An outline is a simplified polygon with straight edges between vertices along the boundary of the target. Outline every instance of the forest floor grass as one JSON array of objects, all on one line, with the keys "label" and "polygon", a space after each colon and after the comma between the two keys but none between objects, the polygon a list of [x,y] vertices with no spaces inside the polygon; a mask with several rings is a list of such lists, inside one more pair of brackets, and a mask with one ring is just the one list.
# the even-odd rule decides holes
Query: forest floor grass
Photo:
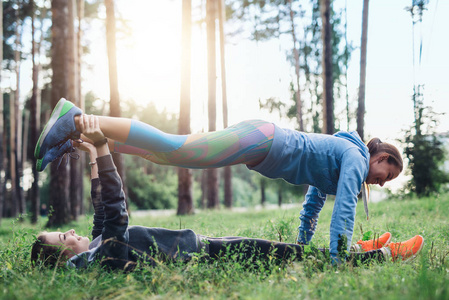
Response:
[{"label": "forest floor grass", "polygon": [[[44,229],[45,217],[36,225],[5,218],[0,227],[0,299],[187,299],[191,298],[210,299],[432,299],[449,299],[449,194],[432,197],[408,200],[389,200],[370,204],[371,219],[367,222],[361,202],[358,206],[353,242],[357,241],[366,232],[378,234],[388,231],[392,233],[392,242],[404,241],[420,233],[425,239],[425,244],[420,255],[413,262],[396,262],[374,263],[357,267],[346,264],[336,267],[321,259],[312,256],[303,261],[280,266],[273,263],[254,265],[235,261],[231,258],[211,263],[194,258],[188,263],[161,264],[155,267],[143,267],[130,273],[102,271],[98,266],[86,271],[61,268],[53,269],[32,269],[30,265],[30,247],[37,234]],[[295,243],[300,205],[296,208],[269,210],[250,210],[245,212],[221,211],[203,211],[190,216],[132,216],[130,224],[175,229],[189,228],[200,234],[210,236],[243,236]],[[316,247],[329,247],[329,227],[333,204],[329,199],[322,212],[313,242]],[[64,231],[74,227],[79,235],[90,235],[92,216],[85,216],[75,223],[55,230]]]}]

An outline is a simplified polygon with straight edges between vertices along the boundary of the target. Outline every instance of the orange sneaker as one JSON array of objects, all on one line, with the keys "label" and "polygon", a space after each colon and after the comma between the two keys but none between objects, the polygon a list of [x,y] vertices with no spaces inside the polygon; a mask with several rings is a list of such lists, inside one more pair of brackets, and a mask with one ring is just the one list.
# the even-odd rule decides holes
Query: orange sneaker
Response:
[{"label": "orange sneaker", "polygon": [[365,252],[379,249],[389,244],[389,243],[391,239],[391,233],[387,232],[378,237],[378,238],[365,241],[359,240],[356,244],[351,247],[351,250],[355,252]]},{"label": "orange sneaker", "polygon": [[387,258],[389,253],[393,261],[400,259],[406,261],[415,258],[422,248],[424,243],[424,238],[420,235],[416,235],[416,236],[404,242],[395,243],[391,243],[385,248],[387,253]]}]

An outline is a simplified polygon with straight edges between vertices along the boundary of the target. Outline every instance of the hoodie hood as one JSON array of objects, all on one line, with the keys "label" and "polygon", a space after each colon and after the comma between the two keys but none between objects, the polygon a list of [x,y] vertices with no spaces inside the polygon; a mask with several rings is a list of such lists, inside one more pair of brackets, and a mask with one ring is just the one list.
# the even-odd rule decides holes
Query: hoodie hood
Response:
[{"label": "hoodie hood", "polygon": [[[348,132],[344,131],[336,132],[333,136],[344,139],[352,143],[358,147],[360,152],[362,155],[366,160],[366,165],[368,171],[369,169],[369,164],[370,156],[368,147],[365,144],[362,140],[357,132],[355,131]],[[368,174],[368,173],[365,174],[365,180]]]},{"label": "hoodie hood", "polygon": [[341,131],[334,134],[335,137],[343,138],[343,139],[347,140],[356,145],[359,147],[362,154],[365,158],[369,158],[369,149],[361,139],[359,135],[356,131],[349,132],[343,131]]}]

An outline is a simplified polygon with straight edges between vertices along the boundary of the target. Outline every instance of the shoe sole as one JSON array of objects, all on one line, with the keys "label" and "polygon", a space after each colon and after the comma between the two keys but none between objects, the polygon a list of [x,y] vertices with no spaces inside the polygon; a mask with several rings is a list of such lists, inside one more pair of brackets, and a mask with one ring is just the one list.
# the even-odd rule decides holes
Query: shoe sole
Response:
[{"label": "shoe sole", "polygon": [[36,164],[36,169],[38,172],[42,172],[43,171],[42,166],[42,159],[37,159]]},{"label": "shoe sole", "polygon": [[47,136],[49,132],[58,119],[70,110],[75,105],[70,102],[65,99],[66,98],[61,98],[58,102],[53,111],[48,122],[47,123],[37,142],[34,154],[35,158],[40,159],[42,159],[44,155],[41,153],[41,147]]}]

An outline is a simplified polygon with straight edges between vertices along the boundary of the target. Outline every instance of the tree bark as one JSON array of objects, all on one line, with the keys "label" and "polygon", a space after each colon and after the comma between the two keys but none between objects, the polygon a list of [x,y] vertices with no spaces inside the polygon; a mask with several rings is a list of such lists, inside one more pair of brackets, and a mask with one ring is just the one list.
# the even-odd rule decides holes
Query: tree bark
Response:
[{"label": "tree bark", "polygon": [[84,16],[84,8],[85,4],[84,0],[77,0],[77,15],[78,21],[77,42],[76,40],[77,46],[77,73],[78,73],[76,78],[78,82],[76,86],[77,86],[77,96],[79,100],[79,106],[84,112],[85,108],[84,98],[82,94],[82,83],[81,85],[82,79],[81,70],[83,49],[81,40],[83,31],[82,30],[82,24]]},{"label": "tree bark", "polygon": [[280,187],[278,187],[278,207],[281,207],[282,206],[283,198],[282,188]]},{"label": "tree bark", "polygon": [[[5,201],[6,185],[5,174],[4,176],[6,158],[5,157],[6,152],[5,149],[5,135],[4,124],[5,124],[3,116],[4,110],[4,105],[3,92],[0,88],[0,225],[3,215],[3,209]],[[3,5],[0,5],[0,40],[3,41]],[[0,48],[0,66],[2,65],[3,55],[3,45]],[[0,71],[0,82],[2,82],[1,73]]]},{"label": "tree bark", "polygon": [[192,214],[194,213],[193,199],[192,184],[193,181],[192,176],[192,170],[183,168],[178,168],[178,204],[177,215],[181,215]]},{"label": "tree bark", "polygon": [[367,44],[368,22],[369,0],[364,0],[363,12],[362,25],[361,46],[360,69],[360,78],[358,99],[357,120],[357,131],[362,140],[364,140],[364,127],[365,105],[365,93],[366,73],[367,51]]},{"label": "tree bark", "polygon": [[[228,109],[227,94],[226,75],[225,52],[225,37],[224,32],[225,10],[225,5],[224,0],[219,0],[218,7],[219,30],[220,40],[220,58],[221,72],[222,94],[223,123],[224,128],[228,128]],[[226,208],[232,208],[233,204],[232,177],[232,171],[231,166],[225,166],[224,169],[224,204]]]},{"label": "tree bark", "polygon": [[[68,69],[66,56],[67,52],[67,45],[66,41],[68,37],[68,2],[65,0],[54,0],[51,2],[52,20],[52,58],[51,65],[53,73],[52,76],[52,90],[51,97],[52,107],[55,107],[61,97],[66,97],[68,89]],[[52,163],[50,166],[50,189],[49,206],[50,212],[47,227],[52,227],[66,224],[70,221],[69,206],[69,177],[70,179],[69,165],[64,163],[60,164]]]},{"label": "tree bark", "polygon": [[266,182],[264,178],[261,178],[260,180],[261,196],[261,203],[262,207],[265,206],[266,198],[266,192],[265,194],[266,188]]},{"label": "tree bark", "polygon": [[[32,79],[33,81],[32,94],[30,102],[30,111],[31,115],[30,122],[31,123],[30,130],[31,141],[32,145],[36,145],[38,140],[38,136],[40,129],[40,102],[38,105],[38,68],[36,54],[37,54],[35,38],[35,7],[32,1],[33,8],[32,6],[32,51],[31,50],[33,68],[32,66]],[[30,210],[31,223],[36,224],[38,219],[40,204],[39,187],[38,183],[39,179],[39,173],[36,168],[36,159],[33,154],[31,158],[33,178],[33,181],[30,192],[31,212]]]},{"label": "tree bark", "polygon": [[295,94],[297,110],[297,116],[299,128],[300,131],[304,131],[303,115],[302,110],[302,104],[300,88],[300,70],[299,51],[297,47],[297,40],[295,31],[294,16],[294,12],[292,6],[292,0],[288,0],[289,4],[289,12],[291,24],[291,29],[293,44],[293,51],[295,62],[296,87]]},{"label": "tree bark", "polygon": [[107,46],[107,50],[109,69],[110,96],[110,115],[112,116],[119,117],[121,114],[118,85],[116,46],[116,24],[115,13],[114,0],[105,0],[106,12],[106,30]]},{"label": "tree bark", "polygon": [[330,6],[330,0],[319,0],[322,23],[322,28],[323,58],[322,62],[323,74],[323,128],[322,132],[328,134],[334,134],[334,116],[333,109],[334,111],[333,90],[333,75],[332,52],[330,14],[331,11]]},{"label": "tree bark", "polygon": [[[68,81],[68,89],[67,96],[76,106],[80,106],[77,83],[79,82],[77,78],[78,72],[78,64],[77,60],[78,56],[77,51],[77,36],[75,32],[76,6],[76,0],[68,0],[68,28],[67,47]],[[79,160],[73,159],[70,160],[70,196],[70,211],[72,220],[77,220],[78,216],[80,213],[80,207],[83,200],[83,189],[82,166],[84,161],[81,150]]]},{"label": "tree bark", "polygon": [[[40,33],[40,39],[36,42],[35,34],[37,29],[35,25],[35,14],[36,8],[33,4],[32,13],[32,74],[33,85],[32,88],[32,94],[30,102],[30,142],[36,146],[40,132],[41,116],[41,93],[39,87],[39,75],[41,68],[39,57],[41,50],[41,46],[43,35],[42,25],[43,23],[41,18],[40,26],[38,30]],[[30,192],[31,211],[30,215],[31,223],[35,224],[37,222],[40,211],[39,177],[39,173],[36,168],[36,159],[33,154],[31,157],[33,180]],[[42,18],[44,18],[46,14],[45,5],[41,13]]]},{"label": "tree bark", "polygon": [[[118,85],[116,45],[116,29],[115,6],[114,0],[105,0],[106,14],[106,30],[107,50],[109,69],[110,100],[110,116],[115,117],[120,117],[121,113],[119,95]],[[118,153],[111,153],[118,172],[122,180],[125,195],[127,195],[126,178],[125,169],[122,156]],[[130,213],[128,204],[128,213]]]},{"label": "tree bark", "polygon": [[20,4],[16,11],[16,22],[15,37],[16,35],[14,57],[15,62],[16,84],[16,89],[14,93],[14,113],[10,116],[14,116],[11,121],[15,124],[14,129],[14,136],[13,140],[14,146],[14,160],[15,158],[14,167],[15,167],[14,174],[14,179],[15,198],[12,199],[17,207],[17,212],[21,215],[25,213],[25,201],[21,181],[23,177],[22,152],[22,115],[20,105],[20,76],[21,54],[21,40],[23,28],[19,16]]},{"label": "tree bark", "polygon": [[[181,135],[190,134],[190,119],[191,101],[190,97],[191,75],[191,9],[192,7],[191,0],[182,0],[182,36],[181,59],[181,74],[180,107],[180,113],[178,127],[178,133]],[[177,214],[180,215],[191,214],[194,212],[193,205],[192,180],[192,172],[190,169],[178,168],[178,207]]]},{"label": "tree bark", "polygon": [[[77,90],[76,93],[78,101],[77,103],[83,112],[85,108],[84,98],[82,94],[82,82],[81,69],[82,63],[81,61],[82,57],[83,49],[81,41],[82,35],[82,21],[84,17],[84,0],[77,0],[77,8],[78,28],[76,40],[76,44],[77,52],[76,50],[77,57],[76,61],[77,65],[77,73],[76,78],[77,82],[76,86]],[[79,191],[81,200],[79,204],[79,214],[84,214],[85,213],[83,197],[84,193],[84,184]],[[85,154],[84,152],[80,151],[80,175],[82,181],[83,175],[83,165]]]},{"label": "tree bark", "polygon": [[[216,4],[217,0],[207,0],[206,5],[206,18],[207,40],[208,73],[208,107],[209,131],[216,131],[216,36],[215,32],[216,8]],[[208,193],[208,201],[207,208],[219,208],[218,179],[218,173],[216,168],[207,169]]]},{"label": "tree bark", "polygon": [[17,177],[16,170],[16,165],[17,161],[16,157],[17,151],[16,146],[17,148],[15,133],[16,133],[15,126],[16,128],[15,113],[15,107],[14,103],[15,101],[15,97],[14,93],[10,93],[10,142],[10,162],[9,166],[10,170],[11,188],[10,198],[8,200],[8,204],[7,206],[9,210],[8,217],[16,217],[18,213],[17,193],[17,189],[16,187],[17,183],[16,179]]},{"label": "tree bark", "polygon": [[207,169],[203,169],[201,173],[201,192],[202,190],[200,201],[200,205],[201,209],[205,209],[207,207],[206,203],[207,187]]}]

